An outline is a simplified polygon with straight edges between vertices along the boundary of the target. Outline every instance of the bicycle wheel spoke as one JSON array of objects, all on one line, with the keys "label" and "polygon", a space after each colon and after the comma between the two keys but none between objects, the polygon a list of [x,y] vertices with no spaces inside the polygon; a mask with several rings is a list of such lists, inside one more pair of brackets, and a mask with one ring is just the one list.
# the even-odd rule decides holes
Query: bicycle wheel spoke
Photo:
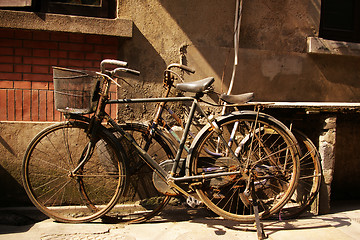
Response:
[{"label": "bicycle wheel spoke", "polygon": [[[26,191],[34,205],[50,217],[62,222],[85,222],[94,220],[103,215],[110,210],[124,190],[126,177],[125,170],[124,158],[111,139],[112,134],[103,128],[99,130],[96,139],[100,139],[94,150],[88,151],[89,135],[87,134],[88,124],[83,122],[78,122],[74,121],[54,125],[39,133],[30,144],[25,155],[23,165],[23,180]],[[87,153],[86,159],[84,159],[86,151]]]},{"label": "bicycle wheel spoke", "polygon": [[294,134],[298,141],[301,149],[302,155],[300,158],[300,174],[297,187],[294,193],[288,203],[284,206],[279,215],[283,219],[295,218],[299,215],[304,212],[311,214],[311,210],[310,206],[314,201],[319,191],[321,179],[321,170],[320,157],[317,151],[315,146],[307,136],[300,132],[294,130]]},{"label": "bicycle wheel spoke", "polygon": [[[294,187],[298,177],[298,159],[295,141],[290,132],[285,130],[285,126],[280,126],[278,122],[263,114],[249,114],[245,116],[240,114],[223,118],[218,124],[222,130],[221,134],[227,143],[217,141],[219,135],[210,129],[203,131],[197,142],[193,144],[192,166],[193,174],[197,175],[227,171],[238,171],[242,174],[211,178],[203,181],[197,192],[206,205],[215,212],[226,218],[245,222],[254,221],[253,205],[254,201],[258,201],[260,214],[261,217],[266,217],[280,210],[291,196],[294,191]],[[216,150],[221,156],[209,153],[206,149]],[[236,156],[229,154],[232,150]],[[254,188],[250,187],[253,181]]]}]

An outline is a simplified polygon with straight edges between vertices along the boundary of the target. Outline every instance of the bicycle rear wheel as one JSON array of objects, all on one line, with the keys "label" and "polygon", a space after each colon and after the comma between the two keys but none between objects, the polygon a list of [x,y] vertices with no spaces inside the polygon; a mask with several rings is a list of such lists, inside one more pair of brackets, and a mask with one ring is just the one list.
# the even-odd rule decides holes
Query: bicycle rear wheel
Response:
[{"label": "bicycle rear wheel", "polygon": [[294,218],[298,216],[307,210],[311,210],[310,207],[316,198],[320,188],[321,180],[321,167],[320,156],[315,146],[311,140],[305,135],[299,131],[293,129],[293,132],[298,141],[301,151],[302,155],[300,157],[300,174],[297,187],[290,199],[286,204],[281,210],[279,214],[279,218],[283,219],[287,219]]},{"label": "bicycle rear wheel", "polygon": [[[24,157],[22,171],[24,187],[30,199],[37,208],[51,218],[61,222],[77,223],[93,221],[104,214],[112,208],[125,188],[126,178],[126,168],[121,153],[115,144],[115,139],[105,128],[101,128],[98,132],[98,136],[90,136],[87,132],[89,124],[77,121],[70,121],[65,123],[56,124],[45,129],[34,138],[28,147]],[[86,163],[74,171],[85,158]]]},{"label": "bicycle rear wheel", "polygon": [[[293,193],[298,179],[298,154],[296,146],[296,140],[283,124],[269,115],[248,111],[244,111],[231,114],[221,118],[217,121],[219,128],[226,143],[221,140],[215,129],[208,125],[202,129],[192,146],[192,154],[190,158],[192,175],[202,175],[236,171],[241,173],[232,175],[210,178],[197,183],[197,193],[201,199],[212,211],[225,218],[242,222],[253,222],[256,218],[253,210],[254,200],[258,203],[260,217],[265,218],[280,210],[283,205],[287,202]],[[231,150],[227,149],[226,145],[230,146]]]},{"label": "bicycle rear wheel", "polygon": [[[160,212],[164,208],[171,198],[170,196],[165,196],[157,191],[152,180],[153,174],[153,170],[140,156],[134,146],[133,146],[118,133],[113,128],[114,134],[125,150],[125,153],[128,158],[129,175],[128,182],[128,186],[127,190],[123,196],[122,195],[114,208],[107,214],[103,218],[104,221],[118,221],[134,223],[138,223],[149,220]],[[159,163],[163,162],[169,159],[174,159],[174,152],[168,141],[160,133],[156,132],[151,136],[147,126],[139,123],[128,123],[121,126],[126,132],[130,134],[140,147],[146,151],[151,157]]]}]

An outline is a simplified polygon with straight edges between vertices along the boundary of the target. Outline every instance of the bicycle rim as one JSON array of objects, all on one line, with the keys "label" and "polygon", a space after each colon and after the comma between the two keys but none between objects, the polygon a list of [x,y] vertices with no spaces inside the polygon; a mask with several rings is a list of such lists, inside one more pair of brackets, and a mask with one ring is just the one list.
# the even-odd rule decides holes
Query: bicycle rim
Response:
[{"label": "bicycle rim", "polygon": [[294,129],[294,134],[298,141],[302,154],[300,158],[300,174],[297,186],[293,194],[290,199],[286,204],[281,210],[278,217],[281,219],[287,219],[294,218],[306,211],[311,211],[310,207],[316,198],[320,188],[321,180],[321,167],[320,156],[315,146],[309,138],[302,133]]},{"label": "bicycle rim", "polygon": [[[217,122],[227,145],[231,145],[231,152],[219,138],[218,134],[211,128],[205,127],[193,147],[194,154],[191,158],[193,174],[210,174],[221,172],[239,171],[242,173],[209,179],[203,181],[197,191],[201,199],[212,211],[225,218],[242,222],[253,222],[255,218],[253,209],[254,201],[258,201],[259,214],[261,218],[265,218],[278,211],[288,200],[294,191],[298,177],[298,155],[294,138],[280,122],[266,114],[233,114]],[[252,174],[254,187],[248,192],[244,192],[248,185],[250,172]],[[236,159],[230,152],[236,154]],[[247,165],[248,172],[244,171]]]},{"label": "bicycle rim", "polygon": [[[125,193],[119,200],[115,206],[104,218],[105,221],[118,221],[134,223],[139,223],[150,219],[158,214],[166,205],[169,201],[171,197],[165,196],[158,192],[152,182],[153,170],[141,158],[134,147],[118,133],[114,131],[114,135],[118,137],[118,140],[125,150],[125,153],[128,158],[129,174],[127,191]],[[174,158],[174,154],[167,142],[160,134],[156,133],[151,137],[149,134],[148,127],[145,125],[137,123],[130,123],[121,125],[122,128],[131,135],[134,140],[155,160],[159,163]]]},{"label": "bicycle rim", "polygon": [[[61,222],[78,223],[92,221],[98,218],[111,209],[125,188],[125,183],[126,169],[123,161],[113,143],[105,132],[99,131],[98,139],[94,145],[93,151],[89,151],[89,138],[87,132],[88,124],[81,122],[68,122],[51,126],[38,134],[29,145],[24,158],[22,170],[24,187],[33,204],[49,217]],[[88,157],[88,161],[75,175],[72,172],[84,158],[86,154]]]}]

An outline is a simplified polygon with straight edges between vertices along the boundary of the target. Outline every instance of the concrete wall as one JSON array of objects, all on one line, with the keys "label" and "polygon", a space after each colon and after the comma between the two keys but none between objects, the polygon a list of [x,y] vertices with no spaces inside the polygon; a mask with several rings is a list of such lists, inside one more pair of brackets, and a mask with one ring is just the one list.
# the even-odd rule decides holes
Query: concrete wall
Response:
[{"label": "concrete wall", "polygon": [[51,124],[50,122],[45,123],[27,122],[0,122],[0,183],[0,207],[21,206],[25,206],[31,204],[22,186],[21,170],[23,157],[27,146],[35,135],[40,131]]},{"label": "concrete wall", "polygon": [[[255,92],[255,99],[261,101],[360,101],[360,95],[358,78],[360,71],[357,58],[343,56],[321,55],[312,55],[307,53],[307,38],[317,36],[319,28],[320,16],[320,0],[312,0],[250,1],[244,0],[240,39],[240,52],[233,93],[240,93],[250,91]],[[133,37],[123,42],[121,56],[134,67],[142,71],[141,82],[159,82],[164,68],[169,63],[182,61],[197,70],[196,74],[186,79],[191,80],[212,76],[216,78],[216,90],[220,92],[226,91],[231,76],[233,57],[233,31],[235,7],[235,1],[203,0],[194,1],[188,0],[175,1],[151,0],[146,1],[134,0],[120,1],[119,10],[119,17],[132,19],[134,23]],[[221,80],[224,75],[223,85]]]},{"label": "concrete wall", "polygon": [[[322,101],[360,102],[359,58],[355,56],[326,54],[308,54],[308,37],[317,37],[319,32],[321,0],[282,0],[278,1],[266,0],[244,0],[240,38],[239,61],[237,68],[233,93],[255,92],[255,101]],[[185,0],[175,1],[153,0],[129,0],[119,2],[119,17],[134,20],[133,38],[122,40],[120,57],[129,62],[130,66],[141,71],[142,75],[138,78],[128,78],[136,86],[135,91],[128,87],[119,95],[128,97],[145,96],[160,96],[162,72],[167,65],[173,62],[181,62],[196,69],[196,75],[185,75],[185,80],[189,81],[211,76],[216,78],[215,91],[226,92],[230,82],[234,55],[233,46],[233,31],[235,7],[235,1],[207,0]],[[352,139],[357,139],[353,125],[355,115],[340,114],[340,119],[337,114],[325,117],[318,116],[316,122],[306,122],[317,127],[308,132],[326,159],[323,163],[325,178],[323,190],[326,197],[341,195],[360,183],[358,176],[360,169],[358,165],[357,141],[353,142]],[[153,108],[126,106],[119,114],[124,117],[131,116],[131,119],[140,119]],[[328,117],[335,120],[335,129],[323,129]],[[324,206],[324,212],[329,211],[329,206]],[[304,132],[309,129],[302,123]],[[343,168],[343,164],[354,167]],[[348,188],[342,187],[346,181]],[[355,199],[360,196],[352,194]]]},{"label": "concrete wall", "polygon": [[[338,55],[315,55],[307,53],[307,37],[317,37],[320,20],[320,0],[250,0],[244,0],[241,28],[239,59],[233,93],[255,92],[255,101],[360,101],[360,88],[358,58]],[[231,74],[234,54],[233,47],[233,31],[235,7],[235,1],[207,0],[180,0],[176,1],[154,0],[128,0],[119,2],[118,11],[119,18],[133,21],[133,29],[130,39],[130,34],[119,37],[118,58],[129,62],[129,66],[142,72],[140,77],[125,76],[130,85],[122,83],[123,88],[119,90],[120,97],[154,97],[161,96],[163,71],[168,63],[181,62],[196,69],[196,75],[184,75],[187,81],[213,76],[216,78],[215,90],[219,92],[227,91]],[[22,194],[20,172],[22,157],[28,142],[38,131],[44,127],[45,123],[37,124],[0,122],[0,167],[2,182],[12,182],[3,186],[4,198],[0,203],[23,202],[27,201]],[[329,167],[333,170],[328,187],[333,183],[334,189],[343,189],[344,196],[354,186],[359,186],[358,148],[357,143],[357,115],[343,115],[337,118],[335,164]],[[152,113],[153,106],[139,105],[134,107],[126,105],[120,107],[119,116],[125,119],[143,119]],[[323,129],[315,123],[320,129],[309,131],[314,142],[318,144],[320,133]],[[344,188],[345,182],[349,188]]]}]

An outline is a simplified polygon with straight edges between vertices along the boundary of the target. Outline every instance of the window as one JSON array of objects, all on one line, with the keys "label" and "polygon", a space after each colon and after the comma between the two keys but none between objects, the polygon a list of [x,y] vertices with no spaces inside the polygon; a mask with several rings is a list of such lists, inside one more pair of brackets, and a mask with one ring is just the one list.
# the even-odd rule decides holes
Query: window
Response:
[{"label": "window", "polygon": [[47,12],[63,14],[87,16],[95,17],[110,18],[116,18],[116,5],[115,0],[41,0],[41,6],[42,12]]},{"label": "window", "polygon": [[356,0],[322,0],[321,7],[321,17],[320,26],[319,37],[332,40],[354,42],[360,42],[360,1]]},{"label": "window", "polygon": [[117,0],[0,0],[0,7],[6,9],[37,12],[50,13],[84,16],[106,18],[116,18],[116,4]]}]

